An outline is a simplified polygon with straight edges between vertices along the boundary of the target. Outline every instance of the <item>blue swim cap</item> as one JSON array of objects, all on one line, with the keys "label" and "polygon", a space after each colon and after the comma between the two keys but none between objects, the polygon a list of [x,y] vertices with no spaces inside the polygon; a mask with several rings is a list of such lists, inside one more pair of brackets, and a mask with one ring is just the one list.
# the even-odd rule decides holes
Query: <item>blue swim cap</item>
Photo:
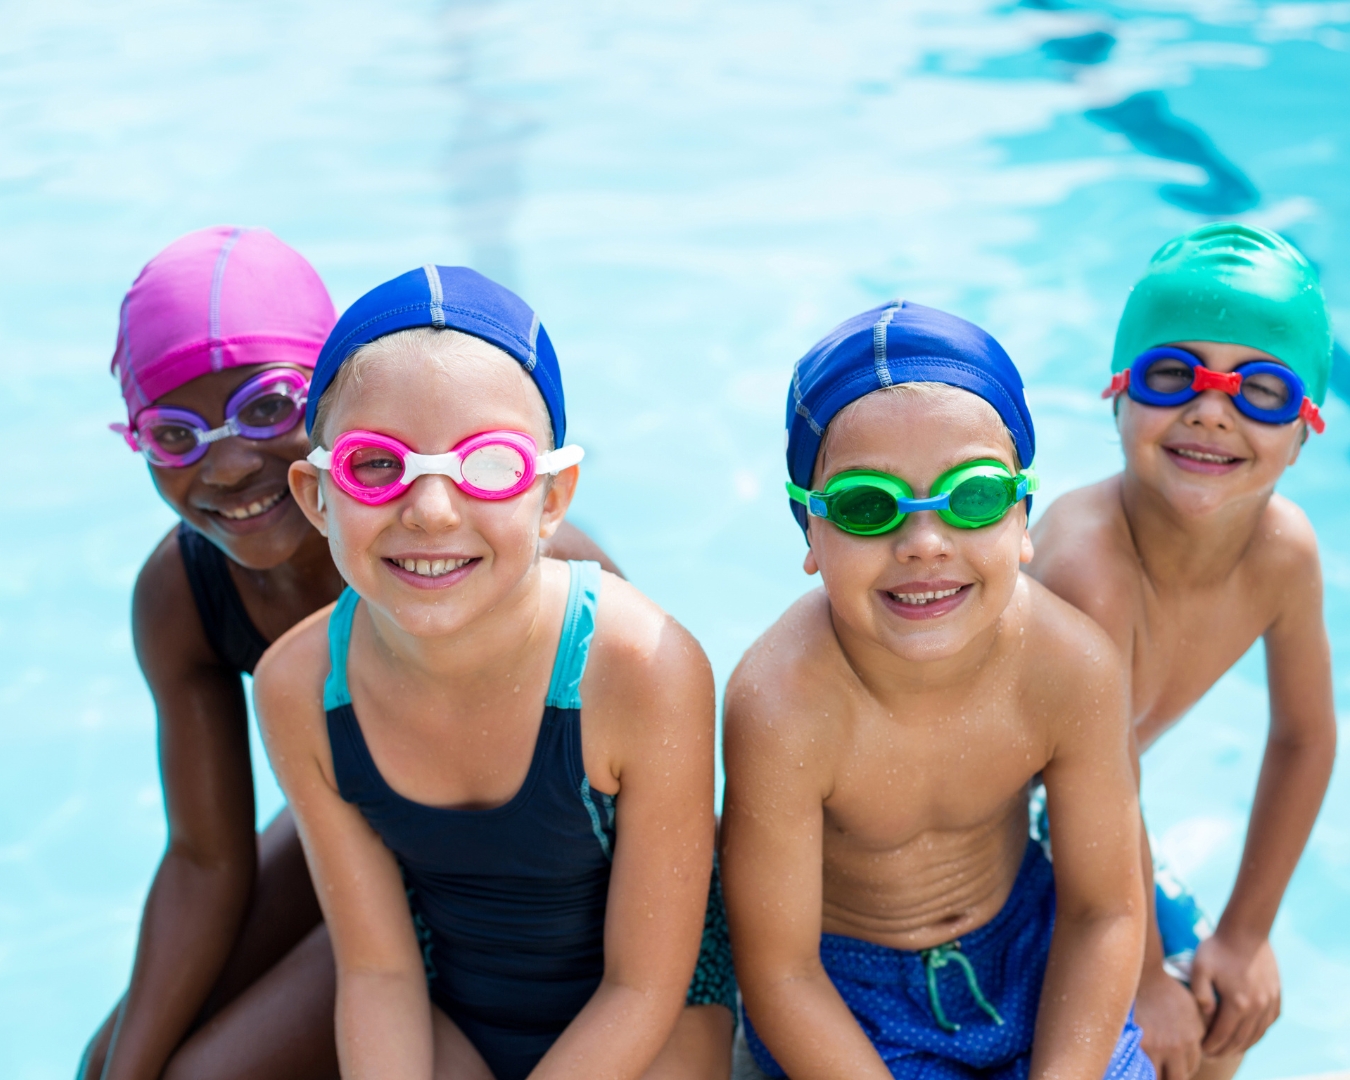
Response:
[{"label": "blue swim cap", "polygon": [[[904,382],[938,382],[970,391],[991,404],[1011,433],[1022,469],[1033,463],[1035,448],[1034,429],[1017,369],[998,342],[980,328],[951,314],[904,301],[893,301],[842,322],[796,363],[787,402],[787,467],[792,482],[809,489],[819,447],[830,420],[848,404],[878,389]],[[806,510],[801,504],[788,500],[796,520],[806,532]]]},{"label": "blue swim cap", "polygon": [[564,445],[566,419],[560,370],[552,344],[534,311],[514,293],[467,267],[447,267],[428,264],[377,286],[354,302],[337,322],[320,352],[311,382],[306,410],[306,431],[312,432],[318,402],[344,362],[359,348],[379,338],[408,328],[427,327],[454,329],[481,338],[517,359],[534,380],[545,402],[551,420],[555,447]]}]

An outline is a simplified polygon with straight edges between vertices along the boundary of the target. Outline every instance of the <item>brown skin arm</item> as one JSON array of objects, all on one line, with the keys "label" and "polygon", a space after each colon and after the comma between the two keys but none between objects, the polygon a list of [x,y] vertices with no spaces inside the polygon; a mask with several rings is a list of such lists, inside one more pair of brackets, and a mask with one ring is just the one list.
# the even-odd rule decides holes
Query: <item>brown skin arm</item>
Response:
[{"label": "brown skin arm", "polygon": [[1144,896],[1136,779],[1131,758],[1126,684],[1117,653],[1100,633],[1081,634],[1088,654],[1054,680],[1054,743],[1050,760],[1043,770],[1050,818],[1053,822],[1057,913],[1039,1008],[1030,1071],[1031,1078],[1068,1077],[1097,1078],[1104,1074],[1135,994],[1143,953],[1147,909]]},{"label": "brown skin arm", "polygon": [[1209,1026],[1202,1049],[1212,1057],[1249,1049],[1280,1014],[1279,973],[1268,938],[1280,902],[1311,831],[1330,779],[1336,744],[1330,650],[1322,614],[1322,581],[1315,536],[1301,514],[1296,522],[1285,521],[1290,560],[1279,571],[1283,600],[1280,613],[1264,635],[1271,716],[1269,732],[1238,876],[1231,897],[1213,936],[1197,948],[1191,985]]},{"label": "brown skin arm", "polygon": [[103,1080],[156,1079],[201,1010],[224,967],[246,911],[256,872],[255,812],[244,694],[239,676],[220,665],[204,635],[173,533],[151,555],[138,579],[133,598],[133,632],[137,656],[157,708],[161,772],[168,823],[168,845],[154,878],[144,910],[132,974],[103,1072]]},{"label": "brown skin arm", "polygon": [[810,733],[792,729],[802,711],[791,708],[792,692],[757,667],[758,645],[734,673],[727,688],[724,724],[726,791],[721,829],[722,870],[738,982],[750,1017],[764,1043],[787,1074],[797,1080],[849,1078],[853,1080],[888,1080],[891,1074],[826,974],[819,956],[822,923],[823,801],[829,786],[828,767]]}]

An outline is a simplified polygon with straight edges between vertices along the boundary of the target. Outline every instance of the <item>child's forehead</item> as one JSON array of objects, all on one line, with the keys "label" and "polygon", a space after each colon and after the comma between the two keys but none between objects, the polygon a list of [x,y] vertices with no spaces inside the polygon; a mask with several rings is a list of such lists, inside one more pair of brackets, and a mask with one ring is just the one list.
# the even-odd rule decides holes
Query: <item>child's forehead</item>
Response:
[{"label": "child's forehead", "polygon": [[335,420],[339,430],[367,426],[396,435],[396,428],[424,438],[440,430],[507,428],[526,431],[542,443],[549,429],[548,415],[540,392],[518,362],[500,349],[471,335],[457,335],[458,341],[416,340],[380,350],[378,341],[367,355],[356,359],[357,368],[339,403]]},{"label": "child's forehead", "polygon": [[956,387],[940,387],[918,393],[883,390],[866,395],[839,412],[826,430],[818,463],[819,472],[864,466],[914,472],[916,480],[921,473],[940,472],[952,465],[982,457],[1003,461],[1012,468],[1015,464],[1013,443],[1001,418],[988,402],[976,395]]}]

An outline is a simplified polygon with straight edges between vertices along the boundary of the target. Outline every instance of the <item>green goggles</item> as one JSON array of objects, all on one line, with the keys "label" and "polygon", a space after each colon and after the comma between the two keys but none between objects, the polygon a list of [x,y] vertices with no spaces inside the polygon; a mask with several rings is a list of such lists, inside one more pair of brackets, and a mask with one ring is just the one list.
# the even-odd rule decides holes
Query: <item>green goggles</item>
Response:
[{"label": "green goggles", "polygon": [[938,477],[928,498],[916,499],[910,485],[900,478],[870,470],[851,470],[833,476],[822,491],[809,491],[789,482],[786,489],[793,500],[804,505],[812,517],[827,518],[845,532],[856,535],[879,535],[899,528],[908,513],[932,510],[951,526],[967,529],[981,528],[1001,520],[1017,502],[1038,490],[1039,480],[1032,468],[1015,474],[997,460],[981,459],[957,466]]}]

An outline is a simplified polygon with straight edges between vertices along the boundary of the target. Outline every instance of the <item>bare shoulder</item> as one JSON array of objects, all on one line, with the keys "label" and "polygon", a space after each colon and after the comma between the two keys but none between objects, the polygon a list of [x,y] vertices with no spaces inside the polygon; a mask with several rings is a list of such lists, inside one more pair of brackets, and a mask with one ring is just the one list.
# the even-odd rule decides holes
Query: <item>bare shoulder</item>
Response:
[{"label": "bare shoulder", "polygon": [[1315,531],[1303,510],[1296,503],[1276,493],[1271,497],[1257,530],[1251,552],[1254,562],[1262,572],[1298,574],[1320,569],[1320,559]]},{"label": "bare shoulder", "polygon": [[673,691],[687,691],[712,697],[712,669],[700,645],[688,630],[625,579],[603,570],[594,631],[584,681],[586,701],[601,700],[615,693],[623,700],[669,700]]},{"label": "bare shoulder", "polygon": [[[1027,575],[1021,575],[1015,600],[1019,653],[1024,657],[1021,682],[1024,696],[1056,717],[1081,717],[1087,704],[1099,704],[1120,699],[1122,720],[1127,691],[1126,669],[1121,653],[1105,630],[1092,618]],[[1029,641],[1033,647],[1021,647],[1020,640]]]},{"label": "bare shoulder", "polygon": [[1112,478],[1068,493],[1055,501],[1031,530],[1035,554],[1027,571],[1035,580],[1104,627],[1118,646],[1125,647],[1142,612],[1145,580],[1119,497],[1119,477]]},{"label": "bare shoulder", "polygon": [[330,760],[324,723],[323,691],[330,665],[327,623],[335,605],[329,605],[308,616],[287,631],[264,653],[254,672],[254,695],[260,727],[274,768],[280,773],[284,773],[287,750],[312,752],[325,762]]},{"label": "bare shoulder", "polygon": [[725,694],[724,725],[729,770],[737,758],[768,767],[781,757],[788,757],[822,763],[829,757],[830,712],[837,718],[845,708],[856,678],[844,659],[832,626],[828,597],[822,587],[802,596],[747,650],[728,681]]}]

